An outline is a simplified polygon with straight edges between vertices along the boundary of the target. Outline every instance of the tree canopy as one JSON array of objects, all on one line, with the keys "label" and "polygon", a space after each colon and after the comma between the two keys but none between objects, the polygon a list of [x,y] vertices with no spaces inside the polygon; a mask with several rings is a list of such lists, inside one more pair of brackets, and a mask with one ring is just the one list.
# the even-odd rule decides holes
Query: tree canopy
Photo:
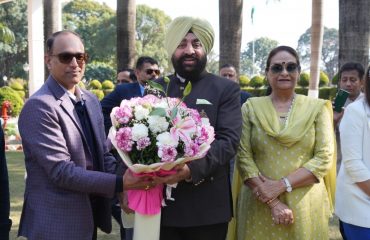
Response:
[{"label": "tree canopy", "polygon": [[[338,31],[337,29],[324,27],[323,43],[322,50],[321,62],[322,70],[328,73],[329,77],[332,78],[337,71],[338,59],[339,46]],[[305,33],[301,35],[298,41],[298,46],[297,50],[299,54],[302,65],[310,65],[311,47],[311,27]]]},{"label": "tree canopy", "polygon": [[[241,56],[241,72],[251,76],[253,75],[253,72],[262,74],[264,73],[265,66],[268,55],[270,51],[274,48],[278,46],[278,42],[275,40],[270,39],[266,37],[262,37],[257,39],[254,41],[254,51],[255,59],[254,66],[252,62],[253,56],[253,41],[252,41],[248,43],[246,48],[242,51]],[[253,70],[255,67],[254,72]]]}]

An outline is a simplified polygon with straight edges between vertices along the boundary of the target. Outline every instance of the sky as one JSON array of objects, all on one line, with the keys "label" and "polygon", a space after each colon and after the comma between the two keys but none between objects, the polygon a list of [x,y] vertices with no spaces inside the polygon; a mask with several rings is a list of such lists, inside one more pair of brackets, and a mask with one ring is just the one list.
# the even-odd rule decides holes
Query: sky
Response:
[{"label": "sky", "polygon": [[[288,45],[294,48],[297,47],[299,37],[311,26],[311,18],[312,0],[253,0],[244,0],[243,5],[243,11],[242,50],[244,50],[248,42],[260,37],[266,37],[278,41],[280,45]],[[194,16],[203,18],[208,20],[214,28],[215,32],[215,41],[214,52],[219,53],[219,23],[218,0],[188,0],[184,1],[176,0],[136,0],[136,4],[144,4],[162,10],[173,19],[179,16]],[[323,22],[325,27],[338,29],[339,19],[338,0],[324,0]],[[116,8],[116,0],[97,0],[100,2],[104,2],[115,10]],[[251,21],[251,10],[253,6],[255,7],[253,25]]]}]

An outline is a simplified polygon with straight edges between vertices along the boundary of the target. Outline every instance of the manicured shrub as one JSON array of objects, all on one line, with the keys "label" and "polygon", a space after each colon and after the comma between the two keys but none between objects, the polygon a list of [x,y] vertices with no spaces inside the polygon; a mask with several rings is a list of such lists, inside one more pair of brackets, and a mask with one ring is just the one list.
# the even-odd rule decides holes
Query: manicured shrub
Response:
[{"label": "manicured shrub", "polygon": [[249,85],[250,86],[254,88],[259,88],[263,86],[264,84],[264,78],[261,76],[257,75],[253,77],[252,78],[250,82]]},{"label": "manicured shrub", "polygon": [[90,91],[95,95],[96,95],[99,100],[99,101],[103,99],[104,97],[104,92],[102,90],[96,89],[91,89]]},{"label": "manicured shrub", "polygon": [[248,76],[244,75],[240,75],[239,80],[240,87],[247,87],[250,82],[250,78],[249,80]]},{"label": "manicured shrub", "polygon": [[13,118],[14,117],[18,116],[24,104],[24,102],[23,100],[17,92],[11,88],[7,86],[3,86],[5,87],[0,88],[0,107],[2,107],[3,102],[7,100],[8,101],[11,103],[11,110],[10,114]]},{"label": "manicured shrub", "polygon": [[327,86],[329,83],[329,79],[327,75],[327,74],[322,71],[320,71],[320,78],[319,85],[320,87],[325,86]]},{"label": "manicured shrub", "polygon": [[94,79],[96,80],[91,80],[88,85],[88,89],[90,90],[91,89],[98,89],[98,90],[102,89],[102,85],[99,80],[98,80]]},{"label": "manicured shrub", "polygon": [[105,90],[110,89],[114,89],[115,85],[114,84],[111,80],[104,80],[102,83],[102,89]]},{"label": "manicured shrub", "polygon": [[302,87],[306,87],[310,85],[309,84],[310,77],[309,73],[305,72],[302,72],[300,75],[300,77],[297,84]]}]

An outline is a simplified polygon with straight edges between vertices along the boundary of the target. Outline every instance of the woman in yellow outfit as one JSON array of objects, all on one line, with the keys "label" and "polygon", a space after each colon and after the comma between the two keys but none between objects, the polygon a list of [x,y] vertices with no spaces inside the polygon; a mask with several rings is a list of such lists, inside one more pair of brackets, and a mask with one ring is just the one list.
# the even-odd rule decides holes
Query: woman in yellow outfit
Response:
[{"label": "woman in yellow outfit", "polygon": [[229,239],[245,240],[250,239],[295,239],[299,240],[328,239],[328,220],[331,214],[333,195],[332,189],[335,189],[335,164],[333,164],[335,146],[332,119],[332,107],[329,101],[307,97],[302,95],[295,94],[294,90],[300,74],[300,63],[296,51],[290,47],[280,46],[270,52],[266,66],[266,75],[272,90],[269,96],[249,99],[242,107],[243,121],[243,127],[241,141],[236,162],[236,173],[233,183],[235,203],[235,218],[229,227]]}]

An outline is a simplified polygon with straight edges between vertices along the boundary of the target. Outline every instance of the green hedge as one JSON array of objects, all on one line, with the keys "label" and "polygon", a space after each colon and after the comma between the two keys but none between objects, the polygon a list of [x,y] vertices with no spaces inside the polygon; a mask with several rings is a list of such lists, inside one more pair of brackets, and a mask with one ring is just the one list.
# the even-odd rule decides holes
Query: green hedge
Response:
[{"label": "green hedge", "polygon": [[[324,99],[333,100],[336,94],[337,90],[337,88],[335,87],[323,87],[319,89],[319,98]],[[244,87],[240,89],[246,91],[254,96],[265,96],[266,94],[266,88],[261,88],[257,89],[248,87]],[[298,94],[307,95],[308,91],[308,88],[296,87],[295,92]]]}]

